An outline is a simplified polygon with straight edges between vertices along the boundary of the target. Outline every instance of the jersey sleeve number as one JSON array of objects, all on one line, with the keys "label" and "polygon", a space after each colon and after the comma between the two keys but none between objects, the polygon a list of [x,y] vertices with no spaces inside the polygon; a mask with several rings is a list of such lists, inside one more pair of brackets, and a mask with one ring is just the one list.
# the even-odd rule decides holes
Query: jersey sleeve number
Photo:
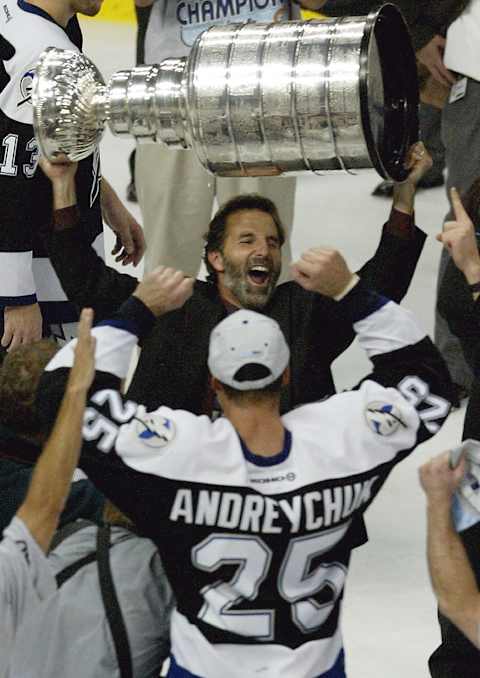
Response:
[{"label": "jersey sleeve number", "polygon": [[450,403],[442,397],[431,394],[428,384],[417,376],[406,376],[398,385],[398,389],[404,397],[411,405],[417,409],[420,418],[428,431],[432,434],[437,433],[440,428],[441,424],[448,414],[450,409]]},{"label": "jersey sleeve number", "polygon": [[[218,581],[202,589],[201,593],[205,601],[198,615],[200,619],[216,627],[230,632],[263,640],[273,640],[275,611],[271,609],[234,610],[243,600],[256,600],[261,585],[268,575],[272,559],[272,552],[262,539],[256,536],[219,534],[214,533],[192,549],[192,564],[203,571],[213,572],[225,564],[236,564],[237,568],[234,575],[228,582]],[[320,627],[331,613],[343,589],[346,575],[346,567],[338,562],[321,563],[315,567],[310,567],[313,559],[323,555],[342,539],[351,523],[347,523],[339,527],[323,533],[310,535],[291,540],[279,571],[277,584],[279,595],[290,604],[292,621],[302,633],[307,634]],[[322,593],[322,604],[313,597]]]}]

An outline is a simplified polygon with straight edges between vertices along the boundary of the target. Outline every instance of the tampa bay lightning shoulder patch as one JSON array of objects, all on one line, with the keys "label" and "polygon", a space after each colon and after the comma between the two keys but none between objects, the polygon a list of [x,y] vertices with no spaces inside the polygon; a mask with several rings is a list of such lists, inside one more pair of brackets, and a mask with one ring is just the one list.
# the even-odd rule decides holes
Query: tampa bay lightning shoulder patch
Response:
[{"label": "tampa bay lightning shoulder patch", "polygon": [[400,426],[406,428],[407,426],[403,420],[400,410],[393,404],[379,401],[375,401],[368,404],[365,413],[365,417],[368,425],[374,433],[383,436],[388,436],[394,434]]},{"label": "tampa bay lightning shoulder patch", "polygon": [[135,423],[135,430],[138,437],[144,444],[150,447],[157,448],[163,447],[167,445],[175,438],[176,432],[175,424],[172,420],[157,413],[146,413],[139,415],[134,416]]}]

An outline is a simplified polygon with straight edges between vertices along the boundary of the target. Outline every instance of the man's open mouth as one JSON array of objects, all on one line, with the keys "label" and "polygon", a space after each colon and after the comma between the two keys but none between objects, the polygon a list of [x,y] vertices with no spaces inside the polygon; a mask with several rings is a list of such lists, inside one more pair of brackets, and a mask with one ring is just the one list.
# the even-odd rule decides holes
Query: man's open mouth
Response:
[{"label": "man's open mouth", "polygon": [[270,278],[270,271],[268,267],[263,265],[254,265],[248,269],[248,275],[249,281],[255,285],[260,286],[267,284]]}]

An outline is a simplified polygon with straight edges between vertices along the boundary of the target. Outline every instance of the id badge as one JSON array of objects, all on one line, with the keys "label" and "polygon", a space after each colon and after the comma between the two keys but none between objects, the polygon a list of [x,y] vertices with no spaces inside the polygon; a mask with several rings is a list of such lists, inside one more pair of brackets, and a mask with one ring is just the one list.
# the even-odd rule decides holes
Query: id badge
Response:
[{"label": "id badge", "polygon": [[463,77],[454,84],[451,88],[449,98],[449,103],[453,103],[465,97],[467,88],[467,77]]}]

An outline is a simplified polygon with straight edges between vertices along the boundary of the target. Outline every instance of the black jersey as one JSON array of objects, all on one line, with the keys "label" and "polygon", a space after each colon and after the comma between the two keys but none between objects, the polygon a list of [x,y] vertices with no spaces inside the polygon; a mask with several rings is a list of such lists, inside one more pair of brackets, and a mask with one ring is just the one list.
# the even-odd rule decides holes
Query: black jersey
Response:
[{"label": "black jersey", "polygon": [[[332,396],[328,400],[299,407],[282,417],[285,430],[284,448],[274,457],[258,456],[249,451],[230,422],[225,417],[212,422],[206,417],[164,407],[148,413],[144,407],[122,397],[114,388],[125,375],[147,311],[135,297],[125,303],[115,320],[95,329],[98,372],[85,413],[82,466],[99,488],[157,544],[178,603],[171,622],[172,676],[211,678],[241,678],[259,676],[271,678],[344,678],[339,614],[351,550],[360,543],[359,519],[379,491],[394,465],[439,429],[449,410],[449,377],[441,356],[407,311],[363,289],[361,283],[338,304],[352,319],[360,342],[374,364],[374,371],[354,390]],[[44,410],[61,398],[74,353],[70,344],[56,355],[43,375],[38,398]]]},{"label": "black jersey", "polygon": [[[40,301],[45,322],[70,322],[77,319],[77,313],[72,304],[66,302],[66,297],[45,251],[42,234],[50,226],[52,211],[51,183],[37,166],[39,153],[33,131],[31,93],[35,66],[42,51],[49,46],[78,51],[81,46],[81,35],[77,20],[73,19],[65,30],[41,9],[22,0],[5,0],[0,9],[0,220],[0,307],[31,304]],[[82,222],[86,225],[84,234],[87,241],[92,242],[101,235],[103,229],[100,205],[100,176],[98,150],[94,155],[80,162],[76,177],[79,208],[87,216]]]}]

